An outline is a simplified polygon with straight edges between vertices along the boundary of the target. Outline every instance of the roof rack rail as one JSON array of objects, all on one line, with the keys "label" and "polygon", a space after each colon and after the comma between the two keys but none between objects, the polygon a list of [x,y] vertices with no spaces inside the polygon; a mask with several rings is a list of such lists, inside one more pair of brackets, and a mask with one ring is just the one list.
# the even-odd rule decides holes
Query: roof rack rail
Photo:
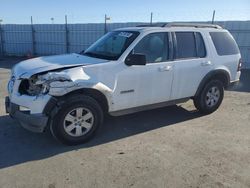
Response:
[{"label": "roof rack rail", "polygon": [[193,23],[189,23],[175,22],[171,22],[173,23],[168,23],[163,25],[162,27],[188,27],[203,28],[209,28],[222,29],[222,27],[218,25],[213,24],[209,24]]},{"label": "roof rack rail", "polygon": [[204,28],[209,28],[222,29],[222,27],[218,25],[215,24],[197,23],[180,22],[175,22],[165,23],[158,22],[160,23],[148,24],[143,24],[135,26],[137,27],[187,27]]},{"label": "roof rack rail", "polygon": [[163,27],[167,24],[165,23],[155,23],[153,24],[144,24],[138,25],[135,27]]}]

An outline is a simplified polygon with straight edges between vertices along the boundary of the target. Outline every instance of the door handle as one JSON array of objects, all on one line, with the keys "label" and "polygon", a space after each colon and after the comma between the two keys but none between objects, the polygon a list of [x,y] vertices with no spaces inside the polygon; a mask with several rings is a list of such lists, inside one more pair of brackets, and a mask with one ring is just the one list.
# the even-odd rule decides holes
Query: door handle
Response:
[{"label": "door handle", "polygon": [[159,70],[161,72],[166,71],[170,71],[172,68],[172,66],[168,65],[169,66],[165,66],[159,67],[158,71]]},{"label": "door handle", "polygon": [[207,62],[202,62],[201,65],[204,66],[208,66],[212,65],[211,61],[205,61]]}]

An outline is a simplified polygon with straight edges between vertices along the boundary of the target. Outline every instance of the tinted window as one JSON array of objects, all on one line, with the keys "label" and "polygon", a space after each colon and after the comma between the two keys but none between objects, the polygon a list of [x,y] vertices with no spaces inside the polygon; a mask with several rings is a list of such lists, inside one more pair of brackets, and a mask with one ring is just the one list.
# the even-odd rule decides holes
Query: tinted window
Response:
[{"label": "tinted window", "polygon": [[195,36],[193,32],[176,32],[177,47],[177,51],[176,58],[185,58],[196,57],[196,51]]},{"label": "tinted window", "polygon": [[168,34],[166,33],[153,33],[144,37],[135,47],[133,51],[133,53],[137,53],[144,54],[146,57],[146,61],[147,63],[162,62],[168,60],[169,55],[168,38]]},{"label": "tinted window", "polygon": [[176,50],[176,58],[191,58],[193,57],[198,58],[196,57],[201,58],[206,56],[206,50],[204,42],[202,35],[198,32],[176,32],[177,49]]},{"label": "tinted window", "polygon": [[196,43],[197,57],[201,57],[201,58],[206,56],[206,51],[204,41],[200,33],[196,32],[195,35],[196,33]]},{"label": "tinted window", "polygon": [[226,32],[210,32],[211,37],[216,49],[218,55],[227,55],[238,54],[239,52],[239,51],[238,47],[236,43],[230,34]]}]

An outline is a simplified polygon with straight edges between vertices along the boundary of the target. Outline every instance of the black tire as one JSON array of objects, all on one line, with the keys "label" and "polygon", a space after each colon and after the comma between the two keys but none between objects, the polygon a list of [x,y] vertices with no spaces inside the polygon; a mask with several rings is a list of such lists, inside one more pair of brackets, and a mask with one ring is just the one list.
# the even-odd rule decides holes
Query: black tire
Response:
[{"label": "black tire", "polygon": [[[193,99],[195,107],[202,113],[204,114],[208,114],[212,113],[218,109],[222,102],[224,95],[224,90],[223,83],[219,80],[212,80],[208,82],[207,82],[199,94]],[[218,100],[212,99],[210,99],[207,95],[211,94],[209,93],[212,89],[217,88],[219,95]],[[213,101],[214,104],[212,106],[212,103],[208,101]]]},{"label": "black tire", "polygon": [[[96,100],[88,96],[86,96],[78,94],[79,95],[74,95],[70,96],[59,102],[59,108],[56,114],[52,120],[50,125],[50,129],[53,136],[59,141],[64,144],[69,145],[76,145],[84,143],[88,141],[92,138],[93,138],[96,132],[102,123],[103,121],[103,111],[101,107]],[[68,114],[74,112],[74,109],[84,109],[88,110],[90,111],[87,111],[92,113],[91,120],[91,125],[92,124],[88,131],[86,131],[86,134],[79,136],[73,136],[69,134],[71,133],[67,133],[65,126],[67,120],[65,119]],[[72,134],[76,133],[76,128],[75,128],[73,129],[72,130]],[[71,123],[70,124],[70,125],[74,124],[75,127],[75,123]],[[81,131],[83,128],[86,129],[84,127],[81,127]],[[78,119],[77,116],[74,118]],[[75,111],[77,114],[76,110]],[[82,114],[84,113],[83,111]],[[86,120],[81,120],[84,121]],[[81,125],[76,125],[79,126]]]}]

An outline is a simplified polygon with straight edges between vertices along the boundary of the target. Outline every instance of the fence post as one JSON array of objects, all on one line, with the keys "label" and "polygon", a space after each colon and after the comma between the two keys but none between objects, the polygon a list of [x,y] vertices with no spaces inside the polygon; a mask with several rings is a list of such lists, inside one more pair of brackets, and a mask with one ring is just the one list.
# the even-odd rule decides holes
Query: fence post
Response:
[{"label": "fence post", "polygon": [[1,21],[0,19],[0,45],[1,51],[0,51],[2,56],[6,55],[5,54],[4,49],[4,45],[3,32],[4,32],[2,28]]},{"label": "fence post", "polygon": [[36,55],[36,47],[35,36],[35,32],[33,24],[33,19],[31,15],[31,27],[32,41],[32,55]]},{"label": "fence post", "polygon": [[153,17],[153,12],[151,12],[150,19],[150,25],[152,25]]},{"label": "fence post", "polygon": [[69,32],[67,22],[67,15],[65,15],[65,39],[66,49],[66,53],[69,53]]},{"label": "fence post", "polygon": [[104,33],[105,35],[108,31],[107,25],[107,21],[111,19],[112,18],[108,17],[105,13],[105,17],[104,28]]},{"label": "fence post", "polygon": [[104,28],[104,34],[108,33],[107,32],[107,15],[105,13],[105,17]]}]

